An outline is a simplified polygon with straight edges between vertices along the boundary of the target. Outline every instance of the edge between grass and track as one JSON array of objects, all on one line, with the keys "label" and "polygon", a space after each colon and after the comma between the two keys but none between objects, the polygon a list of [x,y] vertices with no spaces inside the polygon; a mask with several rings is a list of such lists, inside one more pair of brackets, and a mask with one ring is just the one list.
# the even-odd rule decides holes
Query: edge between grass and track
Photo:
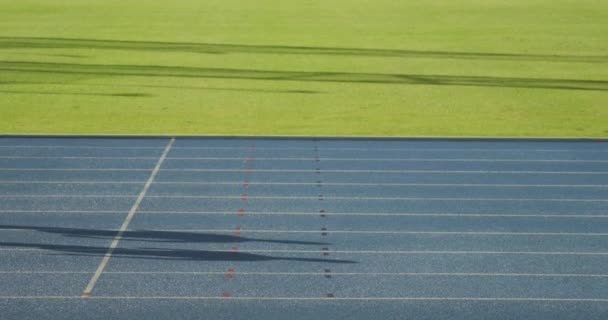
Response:
[{"label": "edge between grass and track", "polygon": [[0,138],[32,138],[85,139],[195,139],[232,139],[236,140],[245,139],[288,140],[351,140],[355,141],[359,140],[394,141],[500,141],[558,142],[608,142],[608,136],[601,137],[576,137],[564,136],[554,137],[532,136],[363,136],[355,135],[351,136],[331,135],[260,135],[238,134],[233,135],[213,134],[203,134],[199,135],[187,134],[81,134],[64,134],[0,133]]}]

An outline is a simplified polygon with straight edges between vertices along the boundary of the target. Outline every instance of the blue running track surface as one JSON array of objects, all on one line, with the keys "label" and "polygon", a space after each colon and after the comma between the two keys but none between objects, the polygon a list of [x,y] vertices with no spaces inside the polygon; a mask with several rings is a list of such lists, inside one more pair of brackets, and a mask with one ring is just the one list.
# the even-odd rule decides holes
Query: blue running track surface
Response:
[{"label": "blue running track surface", "polygon": [[84,138],[4,137],[0,139],[0,319],[494,319],[608,319],[608,140],[381,139],[231,138]]}]

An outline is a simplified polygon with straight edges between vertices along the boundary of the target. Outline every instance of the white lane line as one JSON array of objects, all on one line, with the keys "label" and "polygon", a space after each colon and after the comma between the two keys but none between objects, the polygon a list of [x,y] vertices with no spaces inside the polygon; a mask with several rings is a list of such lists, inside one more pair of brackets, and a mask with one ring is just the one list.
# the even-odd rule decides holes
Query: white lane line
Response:
[{"label": "white lane line", "polygon": [[[608,150],[603,150],[584,148],[568,149],[516,148],[443,148],[412,148],[408,147],[402,148],[376,148],[354,147],[331,147],[319,147],[318,150],[329,151],[364,151],[381,152],[386,151],[393,152],[429,151],[468,152],[474,151],[505,152],[568,152],[591,153],[606,153]],[[236,150],[246,149],[246,147],[195,147],[180,146],[175,148],[177,150]],[[276,150],[280,151],[299,150],[311,151],[311,147],[256,147],[256,150]]]},{"label": "white lane line", "polygon": [[[319,158],[320,161],[342,161],[365,162],[541,162],[588,163],[608,163],[608,160],[592,160],[560,159],[512,159],[490,158]],[[172,157],[167,160],[199,160],[222,161],[229,160],[242,161],[247,159],[245,158],[231,157]],[[318,158],[298,158],[280,157],[268,158],[260,157],[255,160],[274,161],[314,161]]]},{"label": "white lane line", "polygon": [[[429,173],[452,174],[552,174],[578,175],[589,174],[608,174],[608,171],[546,171],[524,170],[456,170],[383,170],[333,169],[324,169],[323,173]],[[202,169],[192,168],[182,169],[168,168],[163,171],[176,172],[240,172],[243,170],[235,169]],[[251,172],[290,173],[312,173],[316,172],[315,170],[305,169],[252,169]]]},{"label": "white lane line", "polygon": [[[573,199],[551,198],[442,198],[408,197],[349,197],[325,196],[324,199],[329,200],[337,200],[368,201],[372,200],[385,201],[493,201],[503,201],[542,202],[608,202],[608,199]],[[56,195],[45,195],[41,194],[35,195],[16,194],[12,195],[8,194],[2,194],[0,198],[132,198],[136,195],[92,195],[88,194],[82,195],[68,194]],[[189,195],[149,195],[148,198],[161,199],[241,199],[241,196]],[[311,200],[318,199],[318,197],[304,196],[247,196],[247,199],[274,200]]]},{"label": "white lane line", "polygon": [[[259,296],[245,297],[233,296],[229,297],[213,296],[95,296],[88,299],[97,300],[233,300],[262,301],[491,301],[514,302],[591,302],[608,303],[608,298],[555,298],[533,297],[515,297],[511,298],[491,297],[330,297],[263,297]],[[11,300],[69,300],[80,299],[80,296],[0,296],[0,299]]]},{"label": "white lane line", "polygon": [[132,157],[124,156],[0,156],[0,159],[45,159],[68,160],[157,160],[159,157],[137,156]]},{"label": "white lane line", "polygon": [[21,198],[134,198],[138,196],[136,195],[114,194],[107,194],[103,195],[97,194],[51,194],[47,195],[41,194],[36,195],[20,194],[0,194],[0,198],[16,198],[14,199]]},{"label": "white lane line", "polygon": [[133,195],[121,194],[0,194],[0,198],[135,198],[139,196],[136,194]]},{"label": "white lane line", "polygon": [[0,184],[47,184],[51,185],[56,184],[91,184],[95,185],[102,184],[145,184],[146,181],[80,181],[76,180],[72,181],[51,181],[53,180],[45,181],[30,181],[26,180],[14,181],[0,181]]},{"label": "white lane line", "polygon": [[[607,237],[608,233],[583,233],[561,232],[505,232],[483,231],[412,231],[362,230],[324,230],[322,231],[331,234],[346,234],[379,235],[387,234],[390,235],[478,235],[501,236],[572,236],[595,237]],[[232,229],[147,229],[143,230],[137,229],[126,229],[125,232],[135,232],[139,231],[154,232],[191,233],[216,233],[218,234],[227,233],[231,234],[236,230]],[[321,230],[275,230],[253,229],[244,229],[242,228],[238,230],[242,234],[247,233],[278,234],[319,234]],[[37,230],[19,228],[0,228],[0,232],[12,231],[13,232],[28,232]],[[118,230],[106,229],[102,230],[110,232]]]},{"label": "white lane line", "polygon": [[122,214],[126,212],[123,211],[113,210],[0,210],[0,214],[26,213],[56,213],[60,214],[65,213],[71,214],[78,213],[90,214],[107,213],[118,213]]},{"label": "white lane line", "polygon": [[4,247],[0,247],[0,252],[33,252],[31,251],[39,252],[54,251],[50,249],[32,248],[20,248]]},{"label": "white lane line", "polygon": [[[393,151],[399,152],[426,151],[469,152],[473,151],[490,152],[557,152],[580,153],[608,153],[608,150],[601,150],[585,148],[567,149],[549,149],[517,148],[424,148],[373,148],[351,147],[319,147],[319,150],[336,151],[370,151],[374,152]],[[163,149],[162,146],[87,146],[65,145],[0,145],[0,148],[44,149],[56,149],[60,148],[65,149]],[[188,146],[175,146],[173,150],[244,150],[248,147],[235,146],[237,147]],[[256,147],[256,150],[276,150],[280,151],[299,150],[311,151],[311,147]]]},{"label": "white lane line", "polygon": [[100,172],[110,172],[114,171],[119,172],[128,171],[126,172],[132,171],[136,172],[141,171],[149,172],[151,170],[148,168],[0,168],[0,171],[21,171],[25,172],[30,171],[80,171],[88,172],[87,171],[95,172],[99,171]]},{"label": "white lane line", "polygon": [[[474,158],[319,158],[320,161],[330,161],[337,162],[341,161],[360,162],[542,162],[569,163],[608,163],[608,160],[598,160],[552,159],[510,159]],[[242,161],[247,159],[245,158],[229,157],[174,157],[167,160],[197,160],[220,161]],[[283,157],[269,158],[260,157],[255,160],[272,161],[314,161],[318,158],[287,158]]]},{"label": "white lane line", "polygon": [[[608,215],[565,214],[473,214],[463,213],[465,214],[451,213],[381,213],[383,212],[371,213],[343,212],[326,212],[325,215],[340,216],[419,216],[442,217],[459,217],[472,218],[487,217],[491,218],[496,217],[510,217],[523,218],[530,217],[553,218],[608,218]],[[141,210],[140,213],[149,214],[181,214],[204,215],[234,215],[236,212],[208,211],[151,211]],[[319,216],[319,212],[247,212],[246,215],[308,215]]]},{"label": "white lane line", "polygon": [[35,274],[33,275],[40,274],[42,275],[47,274],[94,274],[94,272],[86,271],[12,271],[8,270],[10,271],[0,271],[0,274]]},{"label": "white lane line", "polygon": [[129,212],[107,251],[99,265],[95,273],[82,293],[82,297],[89,297],[96,284],[107,265],[115,249],[118,245],[124,233],[128,228],[129,225],[136,213],[148,190],[152,184],[171,148],[175,141],[175,138],[171,138],[164,150],[145,185]]},{"label": "white lane line", "polygon": [[[608,256],[608,252],[598,252],[554,251],[435,251],[429,250],[425,251],[415,250],[331,250],[327,251],[321,250],[308,250],[254,249],[240,249],[238,253],[269,253],[274,254],[278,253],[283,254],[316,254],[323,253],[342,254],[365,255],[522,255],[555,256]],[[61,249],[25,248],[0,247],[0,252],[30,252],[34,251],[41,252],[48,252],[61,251]],[[204,250],[204,252],[225,253],[235,253],[231,250]],[[97,250],[95,247],[90,250]],[[81,250],[86,250],[86,248],[82,248]]]},{"label": "white lane line", "polygon": [[[389,187],[393,186],[398,187],[407,186],[426,187],[506,187],[525,188],[529,187],[548,188],[608,188],[608,184],[497,184],[475,183],[377,183],[355,182],[344,183],[336,182],[324,182],[323,185],[332,186],[360,187],[365,187],[369,186],[374,187]],[[47,180],[43,181],[37,180],[0,180],[0,184],[102,184],[143,184],[147,181],[99,181],[91,180],[87,181],[79,180]],[[222,185],[233,186],[242,186],[243,181],[155,181],[155,184],[185,186],[193,185],[212,186]],[[316,185],[319,183],[313,182],[249,182],[249,185],[288,186],[307,186]]]},{"label": "white lane line", "polygon": [[[608,163],[608,160],[561,159],[512,159],[490,158],[320,158],[317,160],[339,162],[339,161],[352,162],[524,162],[541,163],[545,162],[552,163]],[[158,157],[140,156],[135,156],[131,157],[125,156],[0,156],[0,159],[47,159],[70,160],[156,160]],[[246,157],[168,157],[167,160],[188,161],[196,160],[207,161],[243,161],[247,159]],[[314,161],[318,159],[314,158],[278,157],[260,157],[255,160],[272,161]]]},{"label": "white lane line", "polygon": [[[522,218],[608,218],[608,215],[568,214],[476,214],[438,213],[365,213],[347,212],[339,213],[327,212],[326,215],[339,216],[353,216],[357,217],[362,216],[366,217],[383,216],[402,216],[406,217],[413,216],[444,217],[481,218],[501,218],[505,217]],[[122,211],[104,210],[10,210],[0,210],[0,214],[27,213],[79,214],[82,213],[87,214],[110,213],[126,213]],[[218,211],[153,211],[139,210],[139,214],[166,214],[170,215],[175,214],[200,215],[234,215],[236,212]],[[247,215],[275,215],[277,216],[284,215],[288,216],[293,215],[318,216],[319,212],[247,212]]]},{"label": "white lane line", "polygon": [[[535,187],[576,188],[608,188],[608,184],[497,184],[475,183],[377,183],[355,182],[344,183],[336,182],[324,182],[323,185],[336,186],[350,186],[354,187],[365,186],[392,186],[451,187],[515,187],[520,188]],[[47,180],[43,181],[35,180],[22,180],[18,181],[14,180],[0,180],[0,184],[143,184],[147,181],[98,181],[92,180],[88,181],[78,180]],[[240,186],[244,183],[241,181],[155,181],[155,184],[170,185],[207,185],[214,186],[219,185]],[[319,183],[313,182],[249,182],[250,185],[289,186],[305,186],[316,185]]]},{"label": "white lane line", "polygon": [[[608,278],[608,274],[598,274],[544,273],[436,273],[404,272],[331,272],[331,276],[389,276],[436,277],[434,276],[443,277],[538,277],[575,278]],[[105,271],[104,274],[123,275],[219,275],[224,276],[227,271],[211,271],[207,272],[203,271],[111,271]],[[327,272],[240,272],[234,271],[233,274],[238,275],[284,276],[326,276]],[[30,274],[34,275],[57,274],[91,274],[94,272],[80,271],[0,271],[0,274]]]},{"label": "white lane line", "polygon": [[[405,272],[394,272],[390,273],[372,272],[331,272],[331,275],[344,276],[419,276],[423,277],[428,276],[445,276],[468,277],[536,277],[582,277],[603,278],[607,278],[608,274],[550,274],[528,273],[427,273]],[[234,271],[233,274],[242,275],[321,275],[325,276],[328,273],[322,272],[238,272]],[[226,275],[225,271],[221,272],[192,272],[194,273],[186,272],[134,272],[138,274],[209,274]],[[130,272],[112,272],[115,274],[130,274]]]},{"label": "white lane line", "polygon": [[[559,232],[504,232],[482,231],[389,231],[383,230],[379,231],[365,230],[331,230],[329,229],[323,232],[338,234],[388,234],[397,235],[401,234],[406,235],[495,235],[500,236],[504,235],[513,236],[578,236],[601,237],[608,236],[608,233],[581,233]],[[284,233],[303,234],[317,234],[321,232],[320,230],[271,230],[249,229],[242,228],[238,230],[241,234],[246,233],[255,233],[280,234]],[[193,232],[200,233],[233,233],[235,229],[146,229],[146,231],[159,232],[180,232],[189,233]],[[16,229],[16,231],[21,231],[24,229]],[[0,230],[12,230],[10,229],[0,229]],[[139,230],[128,230],[131,231],[141,231]]]},{"label": "white lane line", "polygon": [[[526,174],[561,175],[589,175],[608,174],[608,171],[545,171],[519,170],[515,171],[511,170],[504,171],[498,170],[354,170],[340,170],[326,169],[322,172],[331,173],[393,173],[397,174],[402,173],[429,173],[452,174]],[[130,172],[145,171],[149,172],[150,170],[146,168],[0,168],[0,171],[16,171],[20,172],[37,171],[75,171],[110,172],[114,171],[119,172],[125,171]],[[207,169],[191,168],[177,169],[167,168],[162,171],[169,172],[242,172],[242,169]],[[313,173],[317,171],[309,169],[252,169],[251,172],[274,173]]]},{"label": "white lane line", "polygon": [[[312,253],[327,252],[339,254],[406,254],[404,255],[411,254],[432,255],[436,254],[443,255],[555,255],[578,256],[604,256],[608,255],[608,252],[579,252],[557,251],[450,251],[398,250],[331,250],[327,251],[317,250],[247,250],[243,249],[238,252],[255,253]],[[218,252],[233,252],[229,250],[218,250]]]},{"label": "white lane line", "polygon": [[161,146],[88,146],[80,145],[82,146],[76,145],[0,145],[0,148],[8,148],[31,149],[157,149],[161,150],[165,147]]},{"label": "white lane line", "polygon": [[[348,186],[357,187],[361,186],[365,187],[368,186],[389,187],[394,186],[399,187],[403,186],[430,187],[515,187],[519,188],[532,187],[579,188],[608,188],[608,184],[495,184],[473,183],[387,183],[347,182],[323,182],[323,186]],[[155,183],[159,184],[172,185],[242,185],[243,181],[228,182],[230,181],[221,181],[217,182],[209,181],[163,181]],[[249,182],[249,185],[292,186],[303,185],[301,186],[319,185],[315,182],[257,182]]]},{"label": "white lane line", "polygon": [[[384,234],[393,235],[478,235],[501,236],[574,236],[597,237],[607,237],[608,233],[556,232],[506,232],[484,231],[402,231],[396,230],[392,231],[382,230],[323,230],[323,232],[337,234],[363,234],[380,235]],[[236,230],[232,229],[145,229],[146,232],[161,232],[184,233],[219,233],[217,234],[227,233],[231,234]],[[318,234],[322,230],[281,230],[259,229],[241,229],[239,229],[240,234],[247,233],[278,234]],[[37,230],[19,228],[0,228],[0,232],[12,231],[13,232],[28,232]],[[125,232],[130,232],[145,231],[139,229],[126,229]],[[109,232],[116,231],[112,229],[102,229]]]},{"label": "white lane line", "polygon": [[[608,202],[608,199],[582,199],[548,198],[447,198],[403,197],[351,197],[329,196],[324,196],[324,199],[329,200],[360,200],[367,201],[371,200],[388,201],[528,201],[551,202]],[[148,198],[182,198],[186,199],[190,198],[211,199],[240,199],[242,196],[218,196],[196,195],[153,195]],[[279,200],[283,199],[288,200],[311,200],[318,199],[318,197],[300,196],[247,196],[247,199],[264,199]]]}]

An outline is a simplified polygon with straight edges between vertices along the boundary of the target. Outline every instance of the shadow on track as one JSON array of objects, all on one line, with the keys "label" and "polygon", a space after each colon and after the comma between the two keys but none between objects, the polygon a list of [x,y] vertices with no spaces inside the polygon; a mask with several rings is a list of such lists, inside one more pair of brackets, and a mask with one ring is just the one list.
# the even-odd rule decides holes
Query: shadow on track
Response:
[{"label": "shadow on track", "polygon": [[185,67],[146,65],[108,65],[65,63],[51,63],[16,61],[0,61],[0,70],[5,72],[46,74],[54,76],[61,75],[103,77],[118,77],[131,76],[154,77],[207,78],[286,81],[387,84],[402,85],[470,86],[483,87],[496,87],[542,89],[608,91],[608,81],[600,80],[555,79],[547,78],[528,78],[476,76],[440,75],[365,73],[333,72],[276,71],[268,70]]},{"label": "shadow on track", "polygon": [[[255,242],[306,245],[328,245],[328,243],[322,242],[262,239],[258,238],[249,238],[240,236],[220,234],[178,231],[148,230],[135,230],[123,232],[121,240],[134,241],[159,242],[170,243],[232,243]],[[90,238],[101,239],[112,239],[118,234],[117,230],[71,228],[53,227],[45,227],[14,225],[0,225],[0,230],[28,230],[62,235],[68,237]]]},{"label": "shadow on track", "polygon": [[[340,263],[356,263],[356,261],[321,258],[280,257],[244,252],[216,251],[167,248],[144,248],[116,248],[111,255],[118,257],[147,259],[185,260],[204,261],[264,261],[279,260],[309,262]],[[125,231],[122,236],[121,241],[136,241],[162,243],[232,243],[255,242],[309,245],[327,245],[327,243],[319,242],[284,240],[276,240],[252,238],[230,235],[190,232],[157,231],[149,230],[136,231]],[[58,234],[69,237],[104,239],[111,240],[119,233],[113,230],[26,226],[14,225],[0,225],[0,230],[29,230],[47,233]],[[108,247],[72,245],[39,244],[34,243],[0,242],[0,247],[23,248],[47,250],[69,255],[103,256],[107,253]]]},{"label": "shadow on track", "polygon": [[218,44],[210,43],[182,43],[160,42],[106,40],[88,39],[50,38],[19,37],[0,37],[0,48],[7,49],[46,49],[59,48],[82,49],[121,50],[182,52],[208,54],[228,54],[232,53],[249,54],[275,54],[320,55],[329,55],[363,57],[425,58],[444,59],[491,60],[534,61],[569,62],[598,63],[608,62],[608,56],[549,55],[539,54],[493,53],[458,52],[442,51],[383,49],[321,47],[295,46],[260,45]]},{"label": "shadow on track", "polygon": [[[127,248],[118,248],[113,251],[112,257],[141,259],[168,260],[216,261],[271,261],[275,260],[307,262],[338,263],[356,263],[356,261],[348,260],[317,258],[281,257],[243,252],[215,251],[184,249],[154,248],[139,248],[135,249]],[[108,250],[108,247],[89,246],[67,245],[36,244],[8,242],[0,242],[0,247],[22,248],[48,250],[69,255],[90,256],[104,256]]]}]

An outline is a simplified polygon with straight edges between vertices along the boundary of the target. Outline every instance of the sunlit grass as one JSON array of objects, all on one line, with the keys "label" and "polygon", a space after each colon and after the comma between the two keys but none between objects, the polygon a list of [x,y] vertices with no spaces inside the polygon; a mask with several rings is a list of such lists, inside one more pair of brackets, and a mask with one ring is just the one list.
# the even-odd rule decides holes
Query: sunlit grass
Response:
[{"label": "sunlit grass", "polygon": [[282,2],[274,0],[258,1],[215,0],[207,1],[181,0],[166,3],[154,1],[29,0],[0,3],[0,133],[155,133],[222,134],[520,136],[608,136],[608,3],[599,1],[506,1],[490,0],[430,1],[351,0]]}]

